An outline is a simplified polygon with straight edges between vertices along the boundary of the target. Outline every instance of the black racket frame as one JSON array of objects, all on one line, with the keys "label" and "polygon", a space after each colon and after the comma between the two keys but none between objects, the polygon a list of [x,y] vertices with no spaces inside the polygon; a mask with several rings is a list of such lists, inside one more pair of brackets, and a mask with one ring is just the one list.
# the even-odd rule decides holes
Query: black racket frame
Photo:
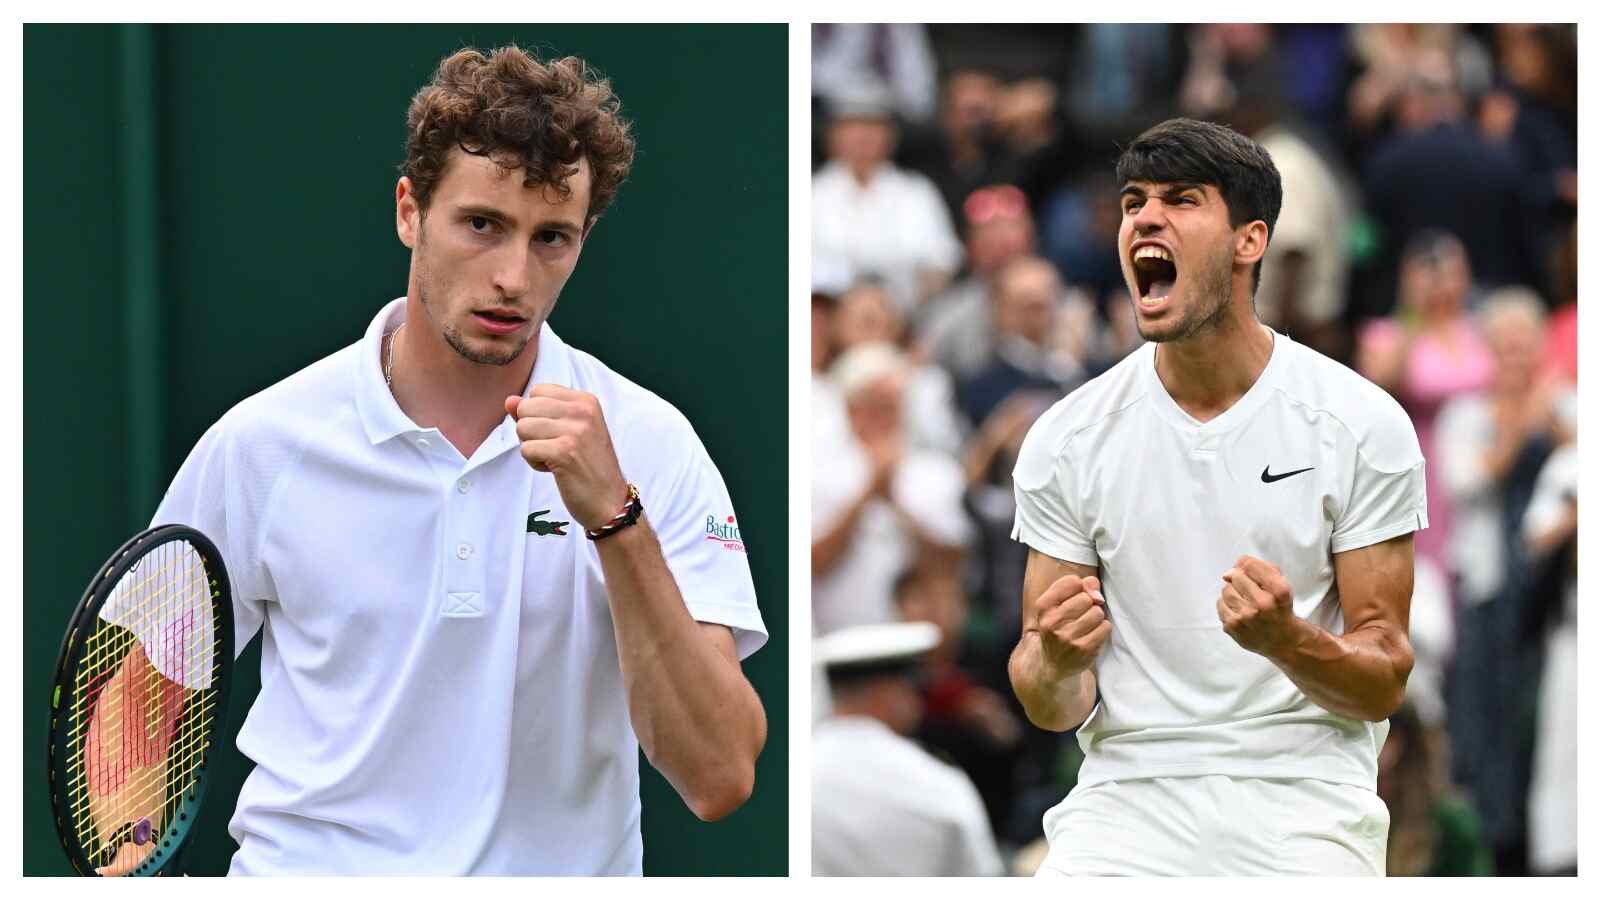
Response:
[{"label": "black racket frame", "polygon": [[213,669],[213,689],[216,693],[212,738],[204,749],[192,783],[183,792],[162,833],[151,837],[158,845],[129,876],[180,875],[181,857],[199,815],[208,780],[207,776],[221,743],[220,733],[226,718],[234,660],[234,634],[231,584],[220,552],[209,538],[196,529],[182,525],[166,525],[149,528],[128,540],[102,565],[75,608],[60,649],[52,685],[47,773],[58,836],[73,868],[80,875],[95,876],[95,866],[75,835],[65,784],[67,763],[75,686],[73,677],[87,652],[87,637],[92,634],[112,587],[153,549],[178,540],[190,543],[200,556],[211,584],[212,624],[222,651]]}]

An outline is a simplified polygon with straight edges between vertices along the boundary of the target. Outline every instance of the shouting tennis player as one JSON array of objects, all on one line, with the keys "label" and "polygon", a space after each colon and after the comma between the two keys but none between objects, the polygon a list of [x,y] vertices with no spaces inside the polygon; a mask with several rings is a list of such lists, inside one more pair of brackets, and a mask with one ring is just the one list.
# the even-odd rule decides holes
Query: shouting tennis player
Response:
[{"label": "shouting tennis player", "polygon": [[1376,792],[1376,759],[1413,662],[1406,629],[1413,578],[1412,534],[1426,525],[1423,460],[1412,425],[1393,398],[1347,369],[1259,323],[1252,308],[1257,272],[1283,199],[1279,174],[1261,146],[1225,127],[1180,118],[1152,127],[1129,145],[1117,163],[1122,213],[1118,247],[1143,347],[1047,411],[1032,427],[1015,468],[1017,512],[1013,536],[1030,547],[1023,592],[1024,630],[1009,664],[1013,688],[1035,724],[1058,732],[1076,727],[1085,758],[1075,790],[1043,819],[1050,847],[1041,875],[1383,874],[1389,814]]},{"label": "shouting tennis player", "polygon": [[641,870],[639,746],[701,819],[725,817],[748,798],[767,729],[763,709],[739,662],[767,639],[724,480],[686,419],[670,405],[559,338],[545,322],[595,226],[630,169],[635,146],[611,88],[576,57],[544,62],[509,47],[452,54],[410,104],[404,170],[395,190],[396,230],[412,256],[406,295],[381,308],[361,340],[237,405],[204,435],[170,486],[155,521],[192,524],[217,542],[233,576],[239,646],[263,630],[261,689],[237,742],[255,763],[228,829],[239,845],[229,873],[638,874]]}]

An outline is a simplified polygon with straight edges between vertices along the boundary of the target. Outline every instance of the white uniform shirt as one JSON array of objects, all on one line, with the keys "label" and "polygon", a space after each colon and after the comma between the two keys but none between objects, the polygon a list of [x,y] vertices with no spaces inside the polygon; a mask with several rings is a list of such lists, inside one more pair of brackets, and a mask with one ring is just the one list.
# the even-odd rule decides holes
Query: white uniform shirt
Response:
[{"label": "white uniform shirt", "polygon": [[814,725],[812,747],[812,874],[832,876],[999,875],[1003,869],[982,801],[975,787],[962,771],[936,759],[912,741],[898,735],[876,719],[856,716],[828,718]]},{"label": "white uniform shirt", "polygon": [[962,250],[946,207],[935,185],[923,175],[885,164],[875,172],[869,184],[863,188],[843,165],[829,162],[814,175],[812,183],[813,252],[848,260],[857,275],[874,275],[883,280],[904,314],[919,300],[916,274],[924,269],[954,272],[961,262]]},{"label": "white uniform shirt", "polygon": [[1423,461],[1412,424],[1392,397],[1344,367],[1278,334],[1269,361],[1256,383],[1227,411],[1203,425],[1187,415],[1167,393],[1154,368],[1156,345],[1146,345],[1044,413],[1025,440],[1014,475],[1018,508],[1013,537],[1054,558],[1099,567],[1112,633],[1095,666],[1100,700],[1078,735],[1086,756],[1079,784],[1143,777],[1214,774],[1266,778],[1315,778],[1376,789],[1376,756],[1388,726],[1336,716],[1311,702],[1270,660],[1240,648],[1222,629],[1216,609],[1224,572],[1246,553],[1277,565],[1293,588],[1295,614],[1339,635],[1344,628],[1332,556],[1426,527]]},{"label": "white uniform shirt", "polygon": [[[232,580],[238,648],[262,629],[261,691],[239,735],[238,748],[255,763],[228,829],[241,846],[231,863],[232,874],[411,873],[455,874],[640,873],[642,860],[637,742],[629,721],[608,600],[596,550],[563,504],[554,480],[526,464],[508,417],[467,460],[436,428],[419,428],[402,412],[385,384],[379,363],[380,337],[403,317],[404,299],[387,305],[359,341],[237,405],[204,435],[172,483],[154,520],[191,524],[221,549]],[[688,422],[669,404],[564,343],[544,325],[531,382],[563,385],[598,396],[625,476],[636,485],[688,610],[697,620],[731,626],[741,659],[766,640],[735,515],[721,477]]]}]

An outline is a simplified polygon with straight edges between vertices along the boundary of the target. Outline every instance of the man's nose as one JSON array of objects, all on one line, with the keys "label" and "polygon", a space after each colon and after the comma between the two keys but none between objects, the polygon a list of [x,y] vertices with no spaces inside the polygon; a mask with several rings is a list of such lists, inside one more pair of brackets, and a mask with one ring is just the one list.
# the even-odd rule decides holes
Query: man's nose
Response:
[{"label": "man's nose", "polygon": [[1136,232],[1144,234],[1158,229],[1165,225],[1165,216],[1164,207],[1158,199],[1151,198],[1142,203],[1134,215],[1132,225]]},{"label": "man's nose", "polygon": [[527,246],[509,246],[495,268],[494,285],[505,298],[516,298],[527,292],[529,285],[529,265],[530,253]]}]

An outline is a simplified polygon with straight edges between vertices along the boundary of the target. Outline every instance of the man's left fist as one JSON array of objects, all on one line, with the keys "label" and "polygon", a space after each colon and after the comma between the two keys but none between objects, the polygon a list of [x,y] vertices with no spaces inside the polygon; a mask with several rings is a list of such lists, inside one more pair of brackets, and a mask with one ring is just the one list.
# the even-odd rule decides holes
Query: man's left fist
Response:
[{"label": "man's left fist", "polygon": [[621,511],[628,498],[628,486],[622,475],[598,399],[594,395],[553,384],[535,384],[527,397],[508,396],[503,406],[516,421],[516,433],[521,443],[521,454],[534,470],[553,474],[566,509],[587,531],[602,526]]},{"label": "man's left fist", "polygon": [[1234,567],[1223,574],[1224,587],[1217,603],[1217,611],[1225,632],[1244,649],[1267,656],[1294,646],[1302,635],[1304,623],[1293,611],[1293,595],[1290,585],[1274,565],[1249,556],[1242,556]]}]

